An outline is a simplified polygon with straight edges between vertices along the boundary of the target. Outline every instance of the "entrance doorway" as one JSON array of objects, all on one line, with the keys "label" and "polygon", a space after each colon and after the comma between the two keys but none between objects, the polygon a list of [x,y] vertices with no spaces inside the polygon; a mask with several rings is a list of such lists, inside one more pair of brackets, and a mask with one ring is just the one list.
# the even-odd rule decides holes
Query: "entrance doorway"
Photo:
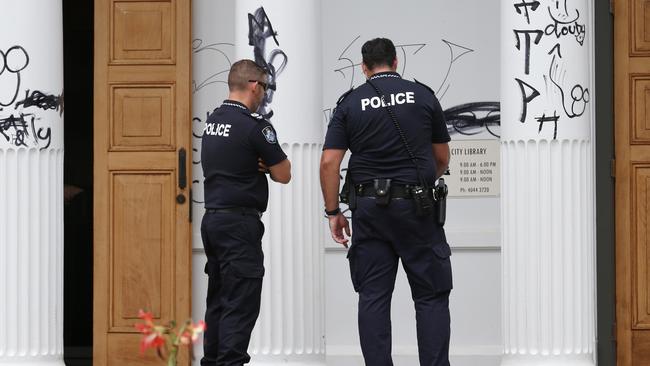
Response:
[{"label": "entrance doorway", "polygon": [[79,366],[92,365],[93,263],[93,110],[93,1],[85,1],[63,0],[64,61],[64,95],[65,100],[64,145],[65,150],[64,169],[64,308],[64,358],[67,366]]}]

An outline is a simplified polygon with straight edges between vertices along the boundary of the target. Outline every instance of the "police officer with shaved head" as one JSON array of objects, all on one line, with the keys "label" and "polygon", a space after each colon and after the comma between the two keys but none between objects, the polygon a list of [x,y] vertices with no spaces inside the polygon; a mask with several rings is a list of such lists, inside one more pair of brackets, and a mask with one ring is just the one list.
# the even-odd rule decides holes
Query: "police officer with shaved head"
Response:
[{"label": "police officer with shaved head", "polygon": [[[404,80],[397,72],[396,48],[389,39],[379,38],[366,42],[362,48],[362,69],[367,78],[366,83],[344,94],[339,100],[327,131],[320,166],[321,183],[332,239],[347,247],[350,234],[352,242],[348,254],[352,283],[359,296],[358,309],[358,322],[361,346],[366,366],[393,366],[391,355],[391,301],[398,265],[400,258],[409,281],[415,306],[420,366],[449,366],[448,356],[450,332],[449,297],[452,286],[450,257],[451,253],[443,228],[446,186],[435,181],[446,171],[449,161],[449,137],[442,109],[433,91],[424,84]],[[352,231],[339,206],[340,165],[347,150],[351,151],[345,185],[341,195],[347,199],[352,212]]]},{"label": "police officer with shaved head", "polygon": [[268,204],[268,190],[267,173],[273,181],[286,184],[291,180],[291,165],[279,144],[276,132],[271,124],[255,112],[260,105],[269,86],[266,72],[252,60],[241,60],[232,65],[228,78],[229,98],[208,117],[202,140],[201,161],[204,175],[205,213],[201,226],[202,239],[207,258],[206,271],[209,277],[205,319],[207,324],[204,342],[204,356],[201,361],[202,366],[240,366],[251,361],[247,351],[251,334],[260,310],[260,300],[264,271],[261,241],[265,229],[260,219]]}]

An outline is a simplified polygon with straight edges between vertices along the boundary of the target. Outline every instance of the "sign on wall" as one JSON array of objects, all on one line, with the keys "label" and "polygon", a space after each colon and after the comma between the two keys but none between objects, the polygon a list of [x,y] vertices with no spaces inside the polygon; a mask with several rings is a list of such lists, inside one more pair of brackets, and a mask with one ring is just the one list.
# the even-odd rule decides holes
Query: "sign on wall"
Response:
[{"label": "sign on wall", "polygon": [[499,140],[459,140],[450,142],[450,147],[451,159],[449,169],[449,174],[444,176],[446,182],[449,188],[449,196],[454,197],[499,196],[500,192],[500,144]]}]

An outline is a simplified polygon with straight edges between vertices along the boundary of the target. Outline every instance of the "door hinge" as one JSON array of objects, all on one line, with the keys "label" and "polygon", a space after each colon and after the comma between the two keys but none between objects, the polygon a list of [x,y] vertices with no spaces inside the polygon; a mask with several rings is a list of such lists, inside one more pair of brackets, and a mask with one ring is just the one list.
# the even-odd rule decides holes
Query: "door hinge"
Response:
[{"label": "door hinge", "polygon": [[616,177],[616,161],[615,159],[611,159],[610,162],[610,176],[615,179]]}]

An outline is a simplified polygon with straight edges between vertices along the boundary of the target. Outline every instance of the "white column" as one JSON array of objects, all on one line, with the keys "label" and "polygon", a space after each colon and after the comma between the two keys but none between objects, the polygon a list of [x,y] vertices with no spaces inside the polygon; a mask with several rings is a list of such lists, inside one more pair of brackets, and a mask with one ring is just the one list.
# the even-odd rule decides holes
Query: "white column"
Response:
[{"label": "white column", "polygon": [[[323,137],[322,124],[320,9],[320,2],[316,0],[290,0],[286,1],[258,0],[237,0],[236,5],[236,59],[247,58],[254,59],[254,47],[249,44],[249,25],[248,16],[263,6],[280,45],[275,44],[272,35],[257,41],[258,50],[263,45],[263,58],[275,66],[277,88],[267,109],[274,111],[271,121],[276,128],[283,148],[292,162],[293,181],[287,186],[271,184],[269,208],[263,219],[266,227],[263,243],[266,270],[262,299],[262,309],[251,343],[250,352],[255,364],[325,365],[324,350],[323,235],[322,201],[320,197],[318,170]],[[287,58],[279,54],[277,50],[283,51]],[[271,30],[265,23],[264,30]]]},{"label": "white column", "polygon": [[502,365],[565,365],[570,366],[595,365],[595,357],[594,192],[593,150],[592,139],[593,117],[591,113],[593,89],[590,57],[593,31],[590,4],[588,0],[508,0],[502,2],[502,74],[501,78],[502,136],[502,249],[504,353]]},{"label": "white column", "polygon": [[3,2],[0,26],[0,350],[0,365],[63,365],[63,116],[62,111],[63,77],[62,3],[58,0],[23,0]]}]

